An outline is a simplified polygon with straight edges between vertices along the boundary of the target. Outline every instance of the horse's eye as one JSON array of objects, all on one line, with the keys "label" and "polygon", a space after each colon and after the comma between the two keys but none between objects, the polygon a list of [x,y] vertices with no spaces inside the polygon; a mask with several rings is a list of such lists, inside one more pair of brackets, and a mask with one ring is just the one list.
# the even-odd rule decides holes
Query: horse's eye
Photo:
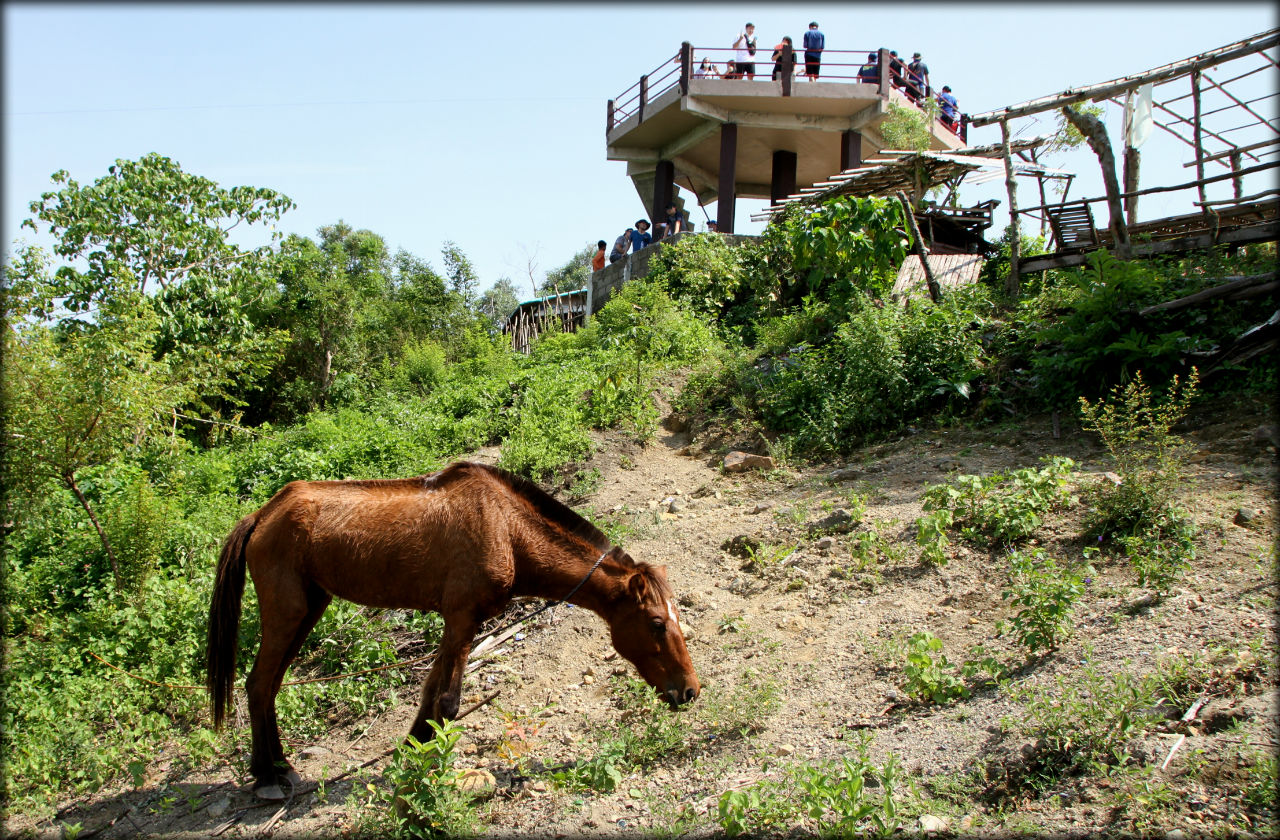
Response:
[{"label": "horse's eye", "polygon": [[660,617],[653,617],[651,620],[651,629],[656,633],[663,633],[666,629],[666,621]]}]

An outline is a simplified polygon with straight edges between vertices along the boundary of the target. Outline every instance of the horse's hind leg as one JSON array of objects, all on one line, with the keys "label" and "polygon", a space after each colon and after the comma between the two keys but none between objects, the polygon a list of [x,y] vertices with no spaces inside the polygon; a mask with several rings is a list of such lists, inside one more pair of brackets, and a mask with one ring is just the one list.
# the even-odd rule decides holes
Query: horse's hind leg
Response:
[{"label": "horse's hind leg", "polygon": [[255,779],[255,791],[261,798],[274,799],[285,798],[279,784],[282,779],[296,785],[300,778],[286,760],[279,735],[275,703],[286,670],[331,601],[331,595],[313,584],[308,587],[296,579],[286,581],[277,578],[275,587],[265,598],[261,588],[259,594],[262,630],[262,639],[255,663],[246,681],[252,732],[252,753],[250,770]]},{"label": "horse's hind leg", "polygon": [[420,707],[409,734],[420,742],[429,740],[435,735],[427,720],[440,723],[447,719],[456,719],[460,703],[462,678],[478,624],[475,618],[469,615],[452,615],[446,617],[444,634],[437,650],[435,661],[423,685]]}]

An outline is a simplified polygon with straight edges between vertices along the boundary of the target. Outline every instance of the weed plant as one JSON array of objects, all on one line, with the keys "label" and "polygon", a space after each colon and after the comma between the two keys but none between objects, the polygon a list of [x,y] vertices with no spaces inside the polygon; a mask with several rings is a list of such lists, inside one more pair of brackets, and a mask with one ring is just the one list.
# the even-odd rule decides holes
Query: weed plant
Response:
[{"label": "weed plant", "polygon": [[1031,657],[1041,651],[1054,650],[1071,632],[1074,606],[1084,592],[1087,580],[1095,574],[1090,566],[1077,570],[1060,569],[1057,561],[1042,548],[1031,548],[1013,552],[1009,558],[1008,586],[1000,596],[1018,611],[1006,622],[997,624],[998,634],[1009,630]]},{"label": "weed plant", "polygon": [[948,671],[952,666],[942,651],[943,642],[926,630],[915,633],[907,639],[906,663],[903,670],[904,676],[903,690],[910,696],[918,700],[936,703],[946,703],[953,700],[967,698],[970,693],[963,680]]},{"label": "weed plant", "polygon": [[398,837],[423,838],[470,837],[478,834],[479,820],[473,801],[473,795],[459,786],[459,772],[454,765],[456,745],[463,732],[461,725],[448,721],[441,725],[429,720],[435,735],[427,742],[420,742],[411,736],[395,750],[384,778],[390,790],[382,792],[389,802],[394,835]]},{"label": "weed plant", "polygon": [[1099,485],[1089,496],[1091,508],[1085,522],[1090,535],[1137,534],[1170,514],[1175,491],[1185,482],[1187,446],[1171,429],[1186,413],[1196,394],[1198,374],[1195,368],[1181,386],[1177,376],[1173,377],[1164,401],[1156,404],[1140,370],[1127,385],[1114,387],[1108,397],[1095,404],[1082,397],[1080,407],[1084,428],[1098,433],[1115,463],[1120,483]]},{"label": "weed plant", "polygon": [[722,792],[717,804],[717,821],[727,836],[756,835],[784,832],[800,824],[804,830],[825,837],[848,838],[867,836],[889,837],[902,828],[906,820],[900,812],[900,791],[902,783],[897,757],[892,755],[881,765],[874,764],[869,757],[869,739],[863,738],[856,743],[854,753],[833,763],[793,766],[782,780],[764,780],[746,788]]},{"label": "weed plant", "polygon": [[917,541],[923,546],[925,558],[939,565],[944,564],[948,530],[955,529],[968,541],[992,547],[1018,542],[1027,538],[1042,524],[1044,515],[1052,509],[1070,504],[1072,499],[1068,486],[1075,464],[1071,459],[1057,456],[1042,458],[1043,466],[994,473],[988,476],[959,475],[947,483],[926,488],[921,503],[927,515],[917,519]]}]

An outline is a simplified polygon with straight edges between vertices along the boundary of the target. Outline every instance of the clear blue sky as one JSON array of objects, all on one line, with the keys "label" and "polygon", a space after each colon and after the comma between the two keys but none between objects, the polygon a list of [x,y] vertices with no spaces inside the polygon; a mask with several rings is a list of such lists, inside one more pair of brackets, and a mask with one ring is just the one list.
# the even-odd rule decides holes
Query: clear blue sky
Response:
[{"label": "clear blue sky", "polygon": [[[308,235],[340,218],[440,266],[441,243],[452,239],[473,259],[485,288],[504,274],[527,291],[530,260],[538,280],[588,242],[613,238],[645,211],[620,162],[605,160],[605,103],[690,41],[697,47],[727,47],[746,20],[754,21],[762,45],[788,34],[798,40],[812,18],[819,22],[831,49],[891,48],[924,54],[936,84],[951,84],[965,112],[976,113],[1175,61],[1272,28],[1278,23],[1271,3],[1142,3],[1002,4],[848,3],[721,3],[482,5],[9,4],[4,5],[4,237],[6,250],[19,235],[18,225],[59,168],[86,184],[104,175],[113,160],[158,152],[225,186],[244,184],[279,189],[299,205],[282,219],[282,230]],[[1181,182],[1190,149],[1158,131],[1144,149],[1144,184]],[[1087,151],[1057,162],[1082,174],[1072,196],[1101,194],[1096,162]],[[962,192],[965,201],[1005,197],[1001,180]],[[748,219],[764,202],[742,200],[737,210],[739,232],[759,231]],[[971,131],[970,142],[995,142],[1000,130],[992,127]],[[1018,126],[1024,136],[1052,130],[1052,119]],[[1108,125],[1115,138],[1120,130],[1118,109],[1109,108]],[[1020,204],[1033,204],[1034,185],[1022,182]],[[1276,90],[1275,73],[1258,76],[1265,89]],[[1164,206],[1153,198],[1143,215]],[[1261,105],[1274,117],[1275,99]]]}]

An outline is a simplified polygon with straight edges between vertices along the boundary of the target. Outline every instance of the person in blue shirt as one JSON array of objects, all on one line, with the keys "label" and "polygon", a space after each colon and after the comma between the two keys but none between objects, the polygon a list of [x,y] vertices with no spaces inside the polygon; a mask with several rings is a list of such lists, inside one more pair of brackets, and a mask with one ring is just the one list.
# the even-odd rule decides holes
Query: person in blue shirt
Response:
[{"label": "person in blue shirt", "polygon": [[825,35],[819,30],[817,22],[810,22],[808,31],[804,35],[803,39],[805,70],[807,78],[811,81],[817,81],[820,71],[821,54],[825,46]]},{"label": "person in blue shirt", "polygon": [[950,85],[944,85],[937,96],[941,103],[941,112],[942,122],[949,128],[955,131],[958,106],[957,101],[951,91]]},{"label": "person in blue shirt", "polygon": [[652,237],[648,232],[651,223],[644,219],[640,219],[635,223],[635,227],[630,232],[630,236],[633,253],[637,252],[652,243]]}]

